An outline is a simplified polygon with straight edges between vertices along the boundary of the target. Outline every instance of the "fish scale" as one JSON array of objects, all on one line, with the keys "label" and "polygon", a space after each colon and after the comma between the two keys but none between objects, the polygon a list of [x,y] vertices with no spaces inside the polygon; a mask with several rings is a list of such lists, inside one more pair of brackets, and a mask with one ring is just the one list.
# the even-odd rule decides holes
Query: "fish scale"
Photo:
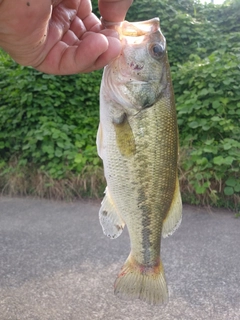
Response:
[{"label": "fish scale", "polygon": [[100,121],[97,139],[98,152],[103,161],[105,175],[107,183],[106,193],[99,212],[99,217],[104,233],[111,238],[115,238],[119,236],[126,224],[128,230],[131,244],[131,251],[115,282],[115,294],[124,299],[131,299],[138,298],[151,304],[160,304],[168,301],[168,292],[162,263],[160,257],[161,236],[171,235],[180,224],[182,207],[177,174],[178,148],[178,133],[173,91],[166,49],[165,40],[159,28],[159,20],[155,18],[144,22],[131,23],[125,22],[109,26],[119,31],[123,48],[120,56],[105,68],[102,80],[100,96]]},{"label": "fish scale", "polygon": [[[172,130],[175,124],[174,118],[167,121],[165,116],[163,121],[161,121],[163,118],[161,112],[161,102],[146,110],[141,122],[136,119],[130,119],[139,127],[140,123],[148,128],[145,136],[135,142],[138,148],[136,153],[132,160],[131,168],[134,168],[132,174],[134,182],[138,181],[137,185],[138,189],[137,207],[142,211],[141,220],[139,220],[139,215],[133,213],[139,209],[133,208],[133,212],[131,218],[131,223],[126,223],[130,234],[132,251],[133,256],[139,255],[134,253],[135,244],[134,239],[137,239],[137,243],[141,251],[151,249],[153,244],[156,244],[151,253],[151,257],[147,260],[143,252],[141,258],[138,258],[138,262],[151,264],[159,257],[160,249],[161,226],[164,219],[165,219],[171,203],[175,187],[176,177],[176,172],[177,150],[176,145],[172,141],[177,140],[177,136],[176,130]],[[168,141],[159,139],[158,131],[162,129],[166,125],[165,134],[168,138]],[[142,243],[139,243],[140,236],[136,233],[136,228],[142,233]],[[129,196],[132,202],[132,197],[127,194],[127,187],[125,197]],[[149,147],[143,149],[146,141]],[[151,235],[147,233],[147,229],[152,230]],[[132,124],[133,131],[135,132],[135,126]],[[137,227],[136,226],[140,221],[140,225]],[[167,134],[169,130],[171,134]]]}]

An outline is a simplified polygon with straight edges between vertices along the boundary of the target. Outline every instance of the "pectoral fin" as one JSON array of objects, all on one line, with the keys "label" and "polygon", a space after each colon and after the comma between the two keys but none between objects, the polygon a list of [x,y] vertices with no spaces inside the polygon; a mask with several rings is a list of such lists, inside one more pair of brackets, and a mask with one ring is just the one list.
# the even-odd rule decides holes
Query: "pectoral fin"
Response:
[{"label": "pectoral fin", "polygon": [[122,156],[126,157],[130,157],[134,155],[136,151],[135,141],[132,129],[129,123],[126,115],[125,114],[123,118],[122,118],[120,123],[114,123],[114,125],[116,136],[116,140],[117,146]]},{"label": "pectoral fin", "polygon": [[103,199],[99,213],[99,217],[102,228],[105,235],[113,239],[118,237],[121,234],[125,224],[121,217],[118,214],[115,206],[110,196],[107,187],[105,193],[105,195],[104,199]]},{"label": "pectoral fin", "polygon": [[180,225],[181,224],[182,216],[182,203],[180,191],[179,182],[178,177],[176,180],[176,185],[174,195],[171,206],[169,210],[168,214],[163,223],[163,226],[162,235],[164,238],[169,236],[173,234]]}]

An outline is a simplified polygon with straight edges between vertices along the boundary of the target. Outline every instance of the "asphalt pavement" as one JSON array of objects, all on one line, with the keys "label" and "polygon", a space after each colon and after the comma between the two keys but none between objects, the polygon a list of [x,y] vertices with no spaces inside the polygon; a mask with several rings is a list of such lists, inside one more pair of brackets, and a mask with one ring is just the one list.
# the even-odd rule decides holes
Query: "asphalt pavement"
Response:
[{"label": "asphalt pavement", "polygon": [[138,300],[124,302],[113,295],[113,284],[117,275],[129,252],[129,240],[127,230],[117,239],[111,240],[103,235],[98,216],[100,201],[79,201],[70,203],[26,198],[16,198],[0,197],[0,320],[93,320],[97,319],[112,320],[173,320],[240,320],[240,219],[235,218],[234,213],[224,210],[212,210],[184,205],[182,225],[171,237],[162,240],[162,257],[170,295],[169,304],[162,306],[151,306]]}]

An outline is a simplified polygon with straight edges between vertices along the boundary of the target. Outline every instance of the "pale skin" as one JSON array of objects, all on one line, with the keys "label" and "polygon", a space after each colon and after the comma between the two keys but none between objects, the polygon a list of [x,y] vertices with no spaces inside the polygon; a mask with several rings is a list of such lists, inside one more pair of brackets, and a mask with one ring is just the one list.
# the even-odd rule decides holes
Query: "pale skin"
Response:
[{"label": "pale skin", "polygon": [[[46,73],[60,75],[90,72],[94,70],[100,69],[109,63],[113,59],[119,55],[121,49],[121,45],[116,32],[112,30],[104,30],[99,19],[93,14],[90,0],[16,0],[0,0],[0,47],[10,54],[13,59],[20,64],[26,66],[31,66],[40,71]],[[124,20],[126,14],[133,0],[99,0],[99,9],[103,19],[108,21],[117,22]]]}]

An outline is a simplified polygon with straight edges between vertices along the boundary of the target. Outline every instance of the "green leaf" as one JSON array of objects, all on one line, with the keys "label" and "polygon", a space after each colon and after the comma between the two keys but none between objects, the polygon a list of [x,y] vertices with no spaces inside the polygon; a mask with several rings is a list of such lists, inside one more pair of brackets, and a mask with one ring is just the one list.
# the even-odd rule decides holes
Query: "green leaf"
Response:
[{"label": "green leaf", "polygon": [[231,187],[225,187],[224,190],[224,194],[228,196],[230,196],[234,194],[234,189]]},{"label": "green leaf", "polygon": [[205,143],[207,145],[212,145],[215,139],[213,137],[212,139],[206,140]]},{"label": "green leaf", "polygon": [[218,156],[213,158],[213,163],[217,165],[222,165],[224,162],[224,158],[222,156]]},{"label": "green leaf", "polygon": [[82,154],[76,154],[75,157],[74,162],[78,164],[83,164],[83,166],[86,162],[86,158],[84,158]]},{"label": "green leaf", "polygon": [[200,184],[198,187],[197,185],[195,189],[197,194],[204,194],[206,191],[207,187],[203,185],[201,186]]},{"label": "green leaf", "polygon": [[215,116],[210,119],[213,121],[220,121],[222,119],[218,116]]},{"label": "green leaf", "polygon": [[231,165],[232,163],[235,159],[234,157],[230,156],[229,156],[224,159],[224,163],[228,165]]},{"label": "green leaf", "polygon": [[57,141],[57,146],[60,148],[65,149],[66,144],[65,144],[61,141]]},{"label": "green leaf", "polygon": [[210,153],[213,153],[213,147],[211,146],[206,146],[203,148],[204,152]]},{"label": "green leaf", "polygon": [[198,127],[199,127],[199,123],[195,121],[191,122],[190,121],[189,126],[190,128],[194,128],[194,129]]},{"label": "green leaf", "polygon": [[203,89],[198,93],[201,95],[206,95],[210,92],[205,88]]},{"label": "green leaf", "polygon": [[235,186],[234,189],[235,192],[240,192],[240,184],[239,184]]},{"label": "green leaf", "polygon": [[53,155],[54,154],[54,150],[53,146],[47,145],[43,145],[42,148],[43,152],[45,152],[49,154],[49,155]]},{"label": "green leaf", "polygon": [[63,154],[61,149],[57,148],[55,151],[55,156],[57,157],[61,157],[62,155]]},{"label": "green leaf", "polygon": [[223,146],[224,150],[228,150],[232,148],[232,145],[230,143],[227,143],[223,144]]},{"label": "green leaf", "polygon": [[227,187],[228,186],[234,187],[237,183],[237,180],[234,178],[228,178],[225,183],[226,183]]}]

